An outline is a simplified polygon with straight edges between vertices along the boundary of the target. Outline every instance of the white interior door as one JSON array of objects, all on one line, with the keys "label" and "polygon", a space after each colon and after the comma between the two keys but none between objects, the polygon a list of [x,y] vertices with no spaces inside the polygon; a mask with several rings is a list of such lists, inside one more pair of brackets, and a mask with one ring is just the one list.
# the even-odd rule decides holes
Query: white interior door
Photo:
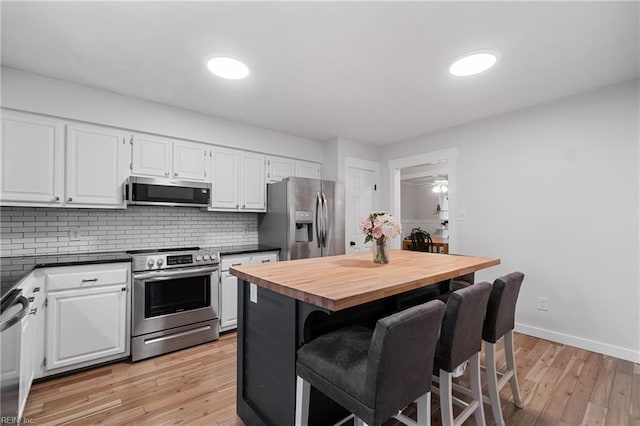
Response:
[{"label": "white interior door", "polygon": [[379,163],[372,162],[346,157],[345,162],[346,199],[345,226],[346,237],[345,240],[346,245],[345,250],[347,254],[370,250],[371,243],[364,244],[365,237],[358,226],[361,220],[374,210],[379,208],[378,184],[379,178]]}]

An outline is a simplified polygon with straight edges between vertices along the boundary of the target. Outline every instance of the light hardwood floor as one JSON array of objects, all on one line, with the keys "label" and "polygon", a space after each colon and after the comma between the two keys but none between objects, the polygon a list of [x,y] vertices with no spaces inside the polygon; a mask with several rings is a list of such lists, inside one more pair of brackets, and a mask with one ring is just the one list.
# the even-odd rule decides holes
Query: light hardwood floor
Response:
[{"label": "light hardwood floor", "polygon": [[[225,333],[218,341],[136,363],[122,362],[35,384],[31,392],[24,415],[36,425],[55,424],[77,424],[158,425],[173,424],[242,425],[235,413],[236,383],[236,333]],[[520,386],[525,405],[523,409],[514,408],[508,386],[502,390],[504,420],[510,425],[584,425],[640,426],[640,365],[516,333],[516,361]],[[438,398],[433,396],[433,425],[440,424]],[[484,406],[488,425],[494,423],[489,406]],[[397,425],[396,421],[388,421],[384,426]],[[498,353],[498,360],[504,360],[503,353]],[[475,424],[472,417],[466,424]]]}]

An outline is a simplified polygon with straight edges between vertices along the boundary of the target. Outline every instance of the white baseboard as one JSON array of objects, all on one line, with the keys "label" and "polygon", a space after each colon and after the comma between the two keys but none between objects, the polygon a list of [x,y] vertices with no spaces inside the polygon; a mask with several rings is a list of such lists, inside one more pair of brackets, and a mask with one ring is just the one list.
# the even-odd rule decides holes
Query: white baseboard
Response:
[{"label": "white baseboard", "polygon": [[637,363],[640,362],[640,351],[617,346],[582,338],[553,331],[539,328],[519,323],[515,323],[515,330],[516,332],[576,347]]}]

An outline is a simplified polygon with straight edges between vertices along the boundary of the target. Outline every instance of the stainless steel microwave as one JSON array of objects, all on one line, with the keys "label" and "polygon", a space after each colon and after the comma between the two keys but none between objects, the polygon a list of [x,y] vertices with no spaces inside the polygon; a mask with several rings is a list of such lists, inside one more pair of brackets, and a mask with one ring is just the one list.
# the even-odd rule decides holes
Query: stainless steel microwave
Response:
[{"label": "stainless steel microwave", "polygon": [[125,191],[128,205],[143,205],[176,206],[207,207],[210,205],[211,184],[202,182],[181,181],[161,178],[153,178],[131,177],[125,185]]}]

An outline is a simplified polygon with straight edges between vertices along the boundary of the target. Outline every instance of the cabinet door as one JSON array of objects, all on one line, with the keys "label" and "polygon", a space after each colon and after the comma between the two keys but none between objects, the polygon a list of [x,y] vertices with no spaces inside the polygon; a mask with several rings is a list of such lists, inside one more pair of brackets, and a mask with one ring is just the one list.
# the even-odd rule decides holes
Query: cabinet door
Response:
[{"label": "cabinet door", "polygon": [[20,358],[20,370],[19,393],[19,413],[23,413],[34,376],[34,370],[35,324],[35,317],[30,313],[22,319],[21,324],[22,333],[21,337]]},{"label": "cabinet door", "polygon": [[171,148],[171,141],[167,139],[144,135],[134,135],[132,142],[132,159],[131,172],[135,175],[163,177],[169,177],[172,165],[171,162],[172,155]]},{"label": "cabinet door", "polygon": [[221,273],[221,291],[220,298],[221,302],[220,311],[220,326],[222,331],[234,328],[237,326],[237,295],[238,279],[227,271]]},{"label": "cabinet door", "polygon": [[285,158],[272,157],[267,160],[267,181],[268,183],[280,181],[286,177],[295,176],[295,164],[294,160],[290,160]]},{"label": "cabinet door", "polygon": [[318,163],[307,162],[301,161],[296,161],[296,171],[295,176],[300,177],[317,179],[321,179],[320,166]]},{"label": "cabinet door", "polygon": [[55,206],[62,202],[64,173],[63,166],[63,122],[28,114],[24,114],[2,111],[0,149],[0,199],[5,206],[14,203],[35,203]]},{"label": "cabinet door", "polygon": [[212,152],[212,195],[211,197],[213,209],[232,210],[236,210],[240,207],[239,186],[239,172],[240,152],[232,150],[218,148],[214,148]]},{"label": "cabinet door", "polygon": [[182,180],[190,180],[203,181],[207,178],[208,159],[207,150],[204,144],[184,141],[173,141],[173,177]]},{"label": "cabinet door", "polygon": [[127,290],[126,285],[111,286],[48,292],[47,333],[46,342],[47,366],[48,370],[72,365],[119,354],[126,354],[126,308]]},{"label": "cabinet door", "polygon": [[242,163],[240,179],[241,183],[241,210],[246,211],[266,211],[266,201],[265,164],[264,156],[252,153],[242,153]]},{"label": "cabinet door", "polygon": [[126,134],[114,129],[103,127],[73,124],[68,126],[66,150],[67,154],[66,198],[65,203],[69,205],[104,205],[124,208],[123,186],[127,176],[129,147],[126,139]]}]

